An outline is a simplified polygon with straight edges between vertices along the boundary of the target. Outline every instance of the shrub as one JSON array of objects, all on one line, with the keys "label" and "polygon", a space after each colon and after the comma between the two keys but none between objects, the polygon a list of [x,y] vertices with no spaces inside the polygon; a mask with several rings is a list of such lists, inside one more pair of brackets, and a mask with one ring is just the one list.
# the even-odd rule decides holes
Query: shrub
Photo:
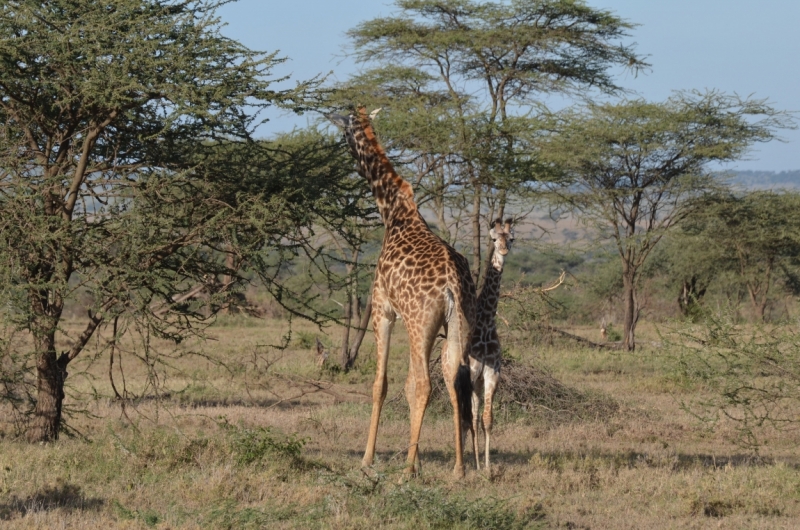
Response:
[{"label": "shrub", "polygon": [[292,464],[297,465],[302,463],[302,450],[306,443],[306,439],[299,439],[296,435],[284,436],[279,436],[273,433],[270,427],[245,428],[229,424],[225,422],[221,425],[227,432],[232,452],[235,456],[238,465],[249,465],[263,461],[268,456],[277,456],[289,460]]},{"label": "shrub", "polygon": [[735,433],[734,444],[756,451],[764,443],[768,429],[796,429],[800,424],[798,409],[800,405],[800,335],[788,329],[759,325],[748,327],[737,325],[732,315],[717,316],[707,313],[700,324],[674,330],[665,338],[665,345],[674,352],[674,366],[679,382],[686,386],[702,386],[706,391],[704,397],[682,402],[682,407],[703,422],[712,427],[723,418],[733,422]]}]

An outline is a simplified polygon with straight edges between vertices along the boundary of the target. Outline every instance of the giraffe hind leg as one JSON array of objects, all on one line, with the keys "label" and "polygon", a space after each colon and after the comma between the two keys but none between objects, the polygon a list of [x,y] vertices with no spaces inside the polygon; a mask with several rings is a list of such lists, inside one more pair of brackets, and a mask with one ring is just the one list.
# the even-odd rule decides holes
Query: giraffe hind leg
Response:
[{"label": "giraffe hind leg", "polygon": [[[442,369],[443,380],[453,407],[457,411],[460,406],[455,383],[458,376],[459,364],[458,360],[451,359],[452,353],[448,348],[448,343],[446,339],[442,344],[441,356],[440,358]],[[462,448],[466,446],[466,438],[468,433],[471,433],[472,426],[465,416],[460,415],[460,430],[457,431]]]},{"label": "giraffe hind leg", "polygon": [[[417,466],[419,455],[419,442],[422,423],[431,393],[431,386],[428,362],[430,354],[436,335],[435,331],[428,333],[423,330],[414,330],[411,322],[406,322],[411,344],[410,349],[409,378],[414,381],[407,380],[406,389],[411,414],[410,439],[406,470],[406,475],[415,475],[418,471]],[[413,397],[409,391],[413,389]]]},{"label": "giraffe hind leg", "polygon": [[[416,383],[414,366],[410,356],[409,363],[408,373],[404,389],[405,396],[409,407],[409,418],[413,418],[415,413],[416,403]],[[418,452],[414,464],[414,471],[419,471],[419,465],[420,467]]]}]

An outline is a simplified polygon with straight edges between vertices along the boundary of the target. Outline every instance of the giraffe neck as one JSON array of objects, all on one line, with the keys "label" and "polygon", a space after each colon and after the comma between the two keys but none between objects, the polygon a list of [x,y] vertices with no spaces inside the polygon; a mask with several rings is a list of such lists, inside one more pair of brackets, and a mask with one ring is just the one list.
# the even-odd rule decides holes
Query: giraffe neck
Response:
[{"label": "giraffe neck", "polygon": [[478,299],[478,316],[477,321],[491,327],[495,327],[495,317],[499,300],[500,285],[503,269],[503,257],[496,252],[494,252],[491,265],[487,270],[483,286]]},{"label": "giraffe neck", "polygon": [[415,202],[411,185],[397,174],[382,147],[378,141],[371,124],[366,116],[361,113],[357,118],[360,124],[360,130],[356,134],[356,158],[360,174],[367,179],[384,223],[388,227],[396,223],[411,220],[422,220]]}]

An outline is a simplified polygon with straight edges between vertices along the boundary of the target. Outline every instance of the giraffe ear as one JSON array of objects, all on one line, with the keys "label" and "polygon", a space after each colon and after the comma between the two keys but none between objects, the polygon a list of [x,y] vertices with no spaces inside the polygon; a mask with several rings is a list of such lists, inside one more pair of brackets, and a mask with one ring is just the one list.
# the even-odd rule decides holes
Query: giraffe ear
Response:
[{"label": "giraffe ear", "polygon": [[325,117],[329,119],[333,124],[340,128],[345,129],[350,125],[350,116],[344,116],[337,114],[326,114]]},{"label": "giraffe ear", "polygon": [[382,107],[376,109],[371,112],[370,111],[369,118],[370,120],[374,120],[374,119],[377,115],[382,109]]},{"label": "giraffe ear", "polygon": [[491,230],[490,228],[489,234],[492,240],[496,240],[498,236],[497,237],[497,233],[493,227]]}]

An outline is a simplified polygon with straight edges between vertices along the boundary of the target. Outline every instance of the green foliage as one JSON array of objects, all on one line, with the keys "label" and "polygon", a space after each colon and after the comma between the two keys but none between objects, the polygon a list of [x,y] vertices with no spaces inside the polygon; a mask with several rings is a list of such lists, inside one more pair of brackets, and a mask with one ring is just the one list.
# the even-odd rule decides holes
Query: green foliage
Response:
[{"label": "green foliage", "polygon": [[316,343],[317,335],[313,333],[304,331],[298,331],[293,334],[293,338],[292,342],[295,347],[305,349],[310,349],[314,348]]},{"label": "green foliage", "polygon": [[608,72],[613,64],[617,64],[638,69],[646,66],[632,51],[631,47],[611,44],[623,37],[632,26],[607,11],[593,9],[582,1],[568,0],[527,0],[510,3],[476,2],[469,0],[397,0],[401,15],[364,22],[349,32],[357,50],[357,58],[363,61],[400,61],[416,57],[434,64],[452,56],[454,70],[466,79],[485,80],[487,73],[495,79],[491,82],[496,88],[504,78],[508,86],[500,88],[503,103],[514,97],[522,97],[544,90],[562,90],[590,85],[612,90],[616,88]]},{"label": "green foliage", "polygon": [[302,450],[306,443],[306,439],[300,439],[293,435],[286,437],[277,436],[269,427],[257,427],[253,429],[223,423],[222,427],[226,430],[236,462],[240,465],[250,465],[263,462],[267,457],[276,457],[286,459],[294,465],[301,463]]},{"label": "green foliage", "polygon": [[517,241],[514,250],[505,257],[506,265],[503,274],[503,284],[518,284],[522,286],[544,286],[548,285],[558,278],[563,270],[572,271],[576,270],[584,264],[590,256],[576,252],[562,246],[547,247],[543,248],[539,247],[532,248],[521,241]]},{"label": "green foliage", "polygon": [[[800,290],[797,280],[800,269],[800,217],[796,214],[800,208],[800,194],[791,192],[756,191],[747,193],[719,194],[702,198],[696,202],[695,213],[684,222],[678,242],[692,248],[703,248],[697,258],[684,265],[685,275],[709,276],[708,269],[713,270],[719,280],[726,280],[734,302],[747,296],[756,316],[762,320],[767,319],[767,310],[773,299],[786,293],[797,294]],[[783,292],[775,292],[777,286]]]},{"label": "green foliage", "polygon": [[257,529],[266,528],[269,524],[284,521],[296,520],[299,516],[297,508],[290,506],[282,506],[273,510],[266,511],[253,508],[239,508],[234,500],[227,500],[212,508],[208,515],[203,520],[204,525],[210,525],[215,528],[221,528],[233,530],[253,528]]},{"label": "green foliage", "polygon": [[613,342],[622,341],[622,335],[620,331],[616,329],[613,325],[609,323],[606,327],[607,336],[609,341]]},{"label": "green foliage", "polygon": [[676,352],[674,369],[684,385],[700,385],[707,391],[704,396],[683,403],[683,407],[712,428],[724,419],[733,423],[736,443],[756,452],[769,438],[770,430],[798,429],[798,412],[800,405],[800,337],[791,329],[763,326],[745,327],[735,324],[730,315],[707,314],[702,323],[686,328],[676,329],[668,336],[667,347]]}]

